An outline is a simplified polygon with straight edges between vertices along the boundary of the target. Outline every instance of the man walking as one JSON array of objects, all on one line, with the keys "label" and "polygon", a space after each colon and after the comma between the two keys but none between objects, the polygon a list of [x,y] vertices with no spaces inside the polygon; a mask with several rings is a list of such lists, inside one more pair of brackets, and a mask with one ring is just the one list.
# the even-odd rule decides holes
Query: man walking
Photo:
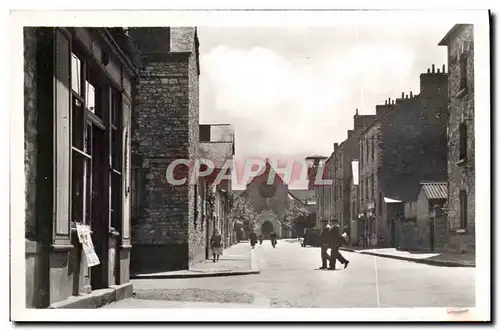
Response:
[{"label": "man walking", "polygon": [[320,236],[321,254],[322,264],[320,268],[318,269],[327,269],[328,267],[328,259],[330,262],[330,268],[332,265],[332,258],[328,253],[328,248],[330,248],[331,240],[332,242],[331,235],[331,228],[329,224],[327,219],[323,219],[320,226],[321,228]]},{"label": "man walking", "polygon": [[336,265],[336,260],[339,260],[340,264],[344,264],[344,269],[348,267],[349,261],[343,257],[339,250],[342,245],[347,240],[342,236],[340,228],[337,220],[333,220],[333,226],[330,231],[331,235],[331,239],[330,246],[331,249],[330,254],[330,269],[334,270]]}]

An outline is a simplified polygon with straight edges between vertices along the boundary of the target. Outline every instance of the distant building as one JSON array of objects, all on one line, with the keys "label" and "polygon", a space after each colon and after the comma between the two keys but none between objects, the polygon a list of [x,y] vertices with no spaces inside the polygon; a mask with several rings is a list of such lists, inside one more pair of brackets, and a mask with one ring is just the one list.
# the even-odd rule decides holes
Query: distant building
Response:
[{"label": "distant building", "polygon": [[288,195],[288,184],[284,182],[283,178],[278,174],[268,160],[266,160],[264,171],[260,175],[256,176],[246,185],[246,189],[238,197],[248,199],[253,209],[259,216],[259,220],[255,227],[256,233],[261,233],[266,237],[273,231],[280,237],[287,237],[291,234],[290,229],[283,224],[283,219],[285,211],[287,207]]},{"label": "distant building", "polygon": [[449,120],[447,129],[448,147],[447,169],[448,173],[448,204],[447,208],[449,235],[449,249],[459,252],[475,252],[475,140],[474,117],[474,27],[470,24],[456,24],[438,44],[447,47],[449,72],[448,91],[450,101],[449,110]]}]

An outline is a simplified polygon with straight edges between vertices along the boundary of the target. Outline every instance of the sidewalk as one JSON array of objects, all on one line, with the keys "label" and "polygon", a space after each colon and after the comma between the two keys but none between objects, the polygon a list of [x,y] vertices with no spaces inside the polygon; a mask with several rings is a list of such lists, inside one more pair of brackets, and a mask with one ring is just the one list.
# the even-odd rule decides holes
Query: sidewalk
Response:
[{"label": "sidewalk", "polygon": [[261,273],[260,272],[254,250],[252,250],[248,242],[241,242],[243,243],[236,244],[226,249],[220,257],[219,261],[215,263],[211,260],[205,260],[198,263],[188,270],[169,271],[165,272],[141,274],[133,275],[132,279],[155,279],[178,278],[189,278],[208,277],[229,276],[255,274]]},{"label": "sidewalk", "polygon": [[398,250],[394,248],[382,248],[368,249],[353,247],[342,247],[341,250],[359,253],[360,254],[371,255],[381,257],[396,259],[431,265],[439,266],[460,267],[475,267],[475,254],[470,253],[466,254],[438,253],[426,253],[414,252]]}]

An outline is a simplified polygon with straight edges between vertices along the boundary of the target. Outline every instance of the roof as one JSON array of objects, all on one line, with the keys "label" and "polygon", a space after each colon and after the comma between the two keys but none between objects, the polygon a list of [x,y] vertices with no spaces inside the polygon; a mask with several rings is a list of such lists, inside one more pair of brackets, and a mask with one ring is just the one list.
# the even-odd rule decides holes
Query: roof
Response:
[{"label": "roof", "polygon": [[299,200],[303,202],[304,202],[307,200],[312,201],[310,200],[315,200],[314,193],[314,191],[313,190],[305,189],[289,189],[289,193]]},{"label": "roof", "polygon": [[448,43],[452,36],[454,36],[456,32],[457,32],[463,28],[464,28],[469,24],[455,24],[448,32],[438,44],[438,46],[444,46],[448,45]]},{"label": "roof", "polygon": [[227,160],[231,159],[233,155],[233,143],[201,142],[200,144],[199,153],[202,158],[207,159],[213,162],[216,169],[221,169]]},{"label": "roof", "polygon": [[420,190],[422,190],[425,192],[427,199],[431,200],[434,199],[447,199],[447,183],[443,182],[426,182],[421,184]]}]

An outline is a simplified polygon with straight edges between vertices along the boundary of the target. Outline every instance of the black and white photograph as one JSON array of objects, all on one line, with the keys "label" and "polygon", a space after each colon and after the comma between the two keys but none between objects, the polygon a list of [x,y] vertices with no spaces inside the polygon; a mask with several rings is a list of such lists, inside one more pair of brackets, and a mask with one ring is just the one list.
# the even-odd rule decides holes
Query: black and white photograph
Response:
[{"label": "black and white photograph", "polygon": [[10,17],[11,36],[10,185],[11,321],[378,321],[491,321],[490,208],[490,13],[486,10],[427,10],[221,11],[57,11],[12,11]]}]

